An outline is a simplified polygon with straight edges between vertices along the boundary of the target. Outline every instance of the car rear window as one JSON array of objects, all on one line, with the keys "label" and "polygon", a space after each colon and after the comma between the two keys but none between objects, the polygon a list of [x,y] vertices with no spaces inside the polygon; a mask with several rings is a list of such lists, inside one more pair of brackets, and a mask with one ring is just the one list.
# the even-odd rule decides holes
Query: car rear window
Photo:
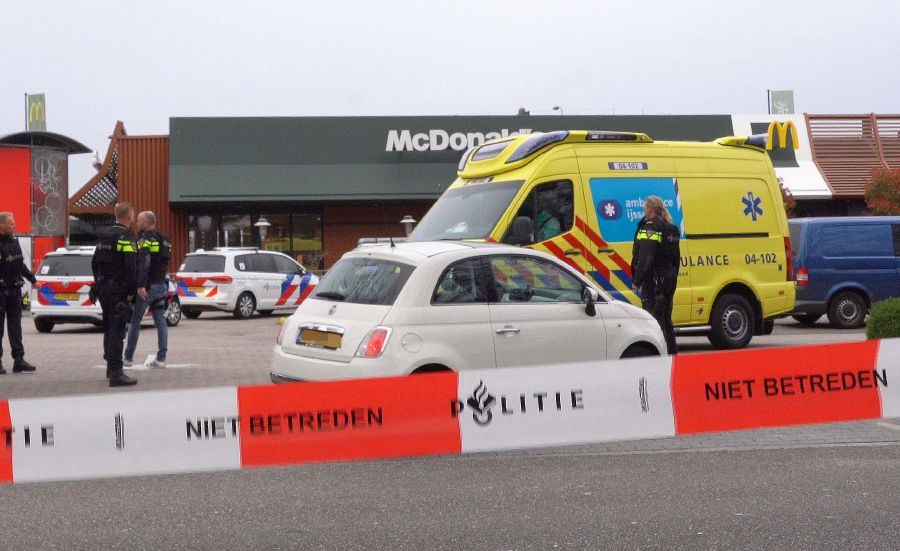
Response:
[{"label": "car rear window", "polygon": [[186,257],[181,271],[186,272],[216,272],[220,273],[225,271],[225,257],[221,255],[203,254],[199,255],[190,255]]},{"label": "car rear window", "polygon": [[91,261],[92,256],[82,255],[60,255],[46,257],[41,264],[37,275],[44,276],[92,276]]},{"label": "car rear window", "polygon": [[391,261],[362,258],[342,259],[331,268],[321,280],[310,298],[314,299],[376,305],[392,305],[415,267],[410,265]]}]

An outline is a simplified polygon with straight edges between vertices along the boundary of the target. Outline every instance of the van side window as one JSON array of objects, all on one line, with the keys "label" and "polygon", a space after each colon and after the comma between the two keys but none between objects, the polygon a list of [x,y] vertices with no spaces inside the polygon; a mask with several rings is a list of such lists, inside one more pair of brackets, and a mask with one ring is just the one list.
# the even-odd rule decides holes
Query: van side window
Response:
[{"label": "van side window", "polygon": [[242,272],[249,271],[253,270],[250,254],[245,254],[243,255],[238,255],[234,257],[234,265],[237,270]]},{"label": "van side window", "polygon": [[900,257],[900,224],[892,224],[893,241],[894,249],[895,256]]},{"label": "van side window", "polygon": [[249,256],[251,256],[251,265],[250,270],[255,272],[272,273],[278,273],[273,256],[274,255],[257,253]]},{"label": "van side window", "polygon": [[535,186],[524,201],[515,217],[530,217],[533,226],[535,243],[547,240],[572,229],[574,217],[573,185],[568,180],[545,183]]},{"label": "van side window", "polygon": [[822,257],[863,257],[890,256],[894,255],[891,232],[887,224],[839,224],[822,227],[819,239],[819,252]]}]

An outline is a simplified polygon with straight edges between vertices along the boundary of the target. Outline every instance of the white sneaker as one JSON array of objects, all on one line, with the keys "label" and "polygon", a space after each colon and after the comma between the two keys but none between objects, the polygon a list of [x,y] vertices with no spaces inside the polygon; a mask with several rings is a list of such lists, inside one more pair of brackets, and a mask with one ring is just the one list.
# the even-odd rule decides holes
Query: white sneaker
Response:
[{"label": "white sneaker", "polygon": [[129,359],[123,359],[123,367],[129,368],[133,367],[133,360]]},{"label": "white sneaker", "polygon": [[163,361],[153,360],[148,366],[152,369],[162,369],[166,368],[166,363]]}]

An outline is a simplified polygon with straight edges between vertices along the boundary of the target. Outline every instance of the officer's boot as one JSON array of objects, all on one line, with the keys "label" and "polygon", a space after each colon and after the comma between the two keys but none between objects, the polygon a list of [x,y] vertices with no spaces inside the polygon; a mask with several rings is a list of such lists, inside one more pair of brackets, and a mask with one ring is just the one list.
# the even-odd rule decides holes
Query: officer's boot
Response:
[{"label": "officer's boot", "polygon": [[2,365],[2,361],[0,361],[0,375],[6,374],[6,370],[4,369]]},{"label": "officer's boot", "polygon": [[23,359],[15,359],[13,366],[13,373],[20,373],[24,372],[27,373],[31,373],[35,371],[36,367],[32,365]]}]

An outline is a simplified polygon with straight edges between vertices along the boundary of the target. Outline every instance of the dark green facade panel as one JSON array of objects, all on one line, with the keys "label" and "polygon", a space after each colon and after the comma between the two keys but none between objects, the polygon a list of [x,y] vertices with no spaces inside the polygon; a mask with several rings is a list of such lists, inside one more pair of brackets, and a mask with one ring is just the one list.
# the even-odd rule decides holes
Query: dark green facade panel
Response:
[{"label": "dark green facade panel", "polygon": [[335,201],[435,199],[455,177],[459,158],[468,147],[515,133],[567,129],[645,132],[657,140],[687,140],[706,141],[733,133],[730,115],[678,116],[533,116],[365,117],[177,118],[170,119],[170,160],[169,199],[170,203],[273,201]]}]

